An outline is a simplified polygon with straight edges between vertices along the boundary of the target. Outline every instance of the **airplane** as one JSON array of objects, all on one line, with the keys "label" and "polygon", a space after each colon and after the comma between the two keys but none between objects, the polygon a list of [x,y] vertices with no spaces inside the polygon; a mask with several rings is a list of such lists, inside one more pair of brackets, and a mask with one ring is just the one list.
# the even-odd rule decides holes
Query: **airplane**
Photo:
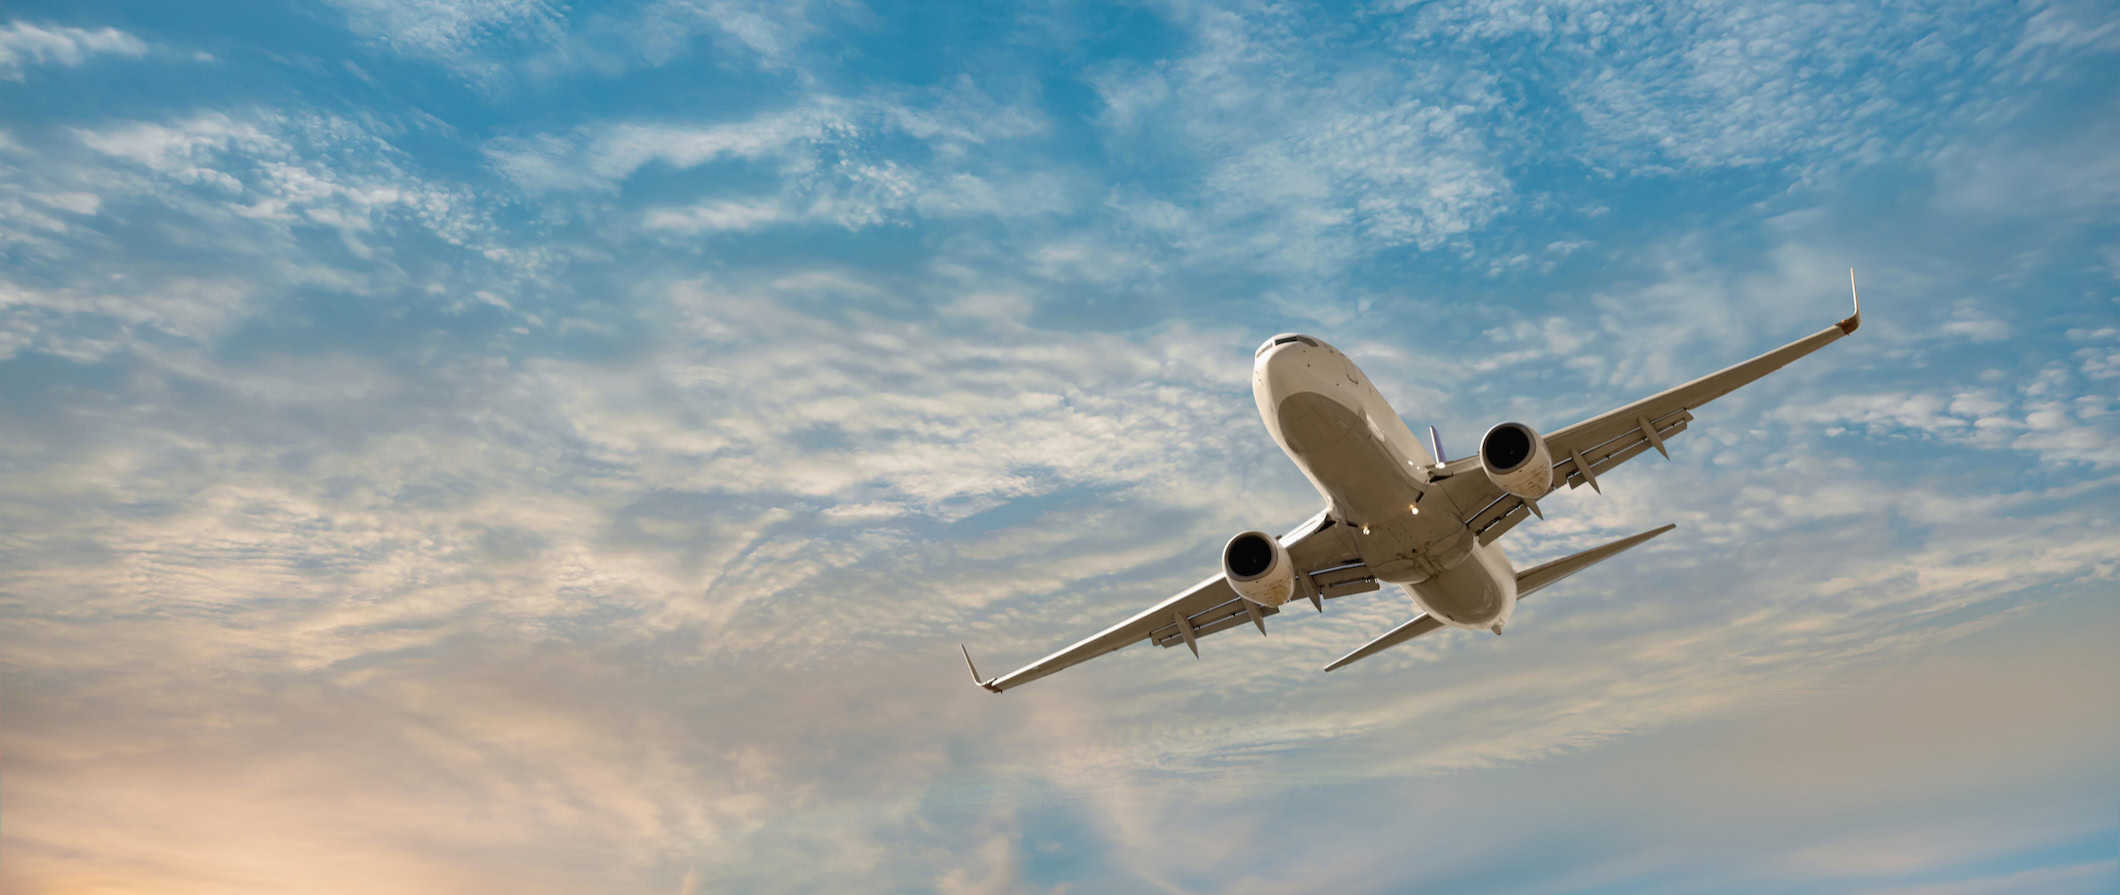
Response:
[{"label": "airplane", "polygon": [[1856,331],[1862,317],[1851,268],[1852,314],[1830,327],[1738,364],[1545,435],[1518,421],[1501,422],[1484,433],[1476,455],[1447,461],[1433,426],[1425,447],[1350,359],[1326,342],[1305,334],[1278,334],[1256,351],[1251,385],[1265,429],[1323,497],[1325,508],[1279,539],[1257,530],[1238,533],[1224,546],[1218,573],[1108,628],[1009,673],[982,679],[966,647],[959,645],[976,684],[990,692],[1002,692],[1133,644],[1185,645],[1197,659],[1199,638],[1250,623],[1264,636],[1267,619],[1298,599],[1322,613],[1324,600],[1400,584],[1420,611],[1414,617],[1323,667],[1328,672],[1446,626],[1501,634],[1520,599],[1675,528],[1671,523],[1516,572],[1497,539],[1528,516],[1544,517],[1538,501],[1560,488],[1587,485],[1600,494],[1599,475],[1652,448],[1669,460],[1666,442],[1694,421],[1693,410]]}]

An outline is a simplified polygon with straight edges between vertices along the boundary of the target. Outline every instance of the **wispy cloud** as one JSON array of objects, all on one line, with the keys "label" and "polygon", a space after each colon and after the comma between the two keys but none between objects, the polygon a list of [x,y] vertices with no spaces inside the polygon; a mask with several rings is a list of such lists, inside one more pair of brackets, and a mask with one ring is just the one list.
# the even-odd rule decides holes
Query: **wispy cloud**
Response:
[{"label": "wispy cloud", "polygon": [[[215,24],[224,80],[118,85],[96,64],[184,43],[148,20],[34,28],[0,130],[0,663],[8,672],[2,889],[391,890],[1836,891],[2095,889],[2113,837],[2113,624],[2117,339],[2106,131],[2090,96],[2116,48],[2097,3],[1798,10],[1595,3],[1375,4],[1356,13],[1292,5],[1047,6],[944,18],[843,4],[341,1],[337,18]],[[1855,336],[1706,408],[1672,446],[1550,501],[1504,545],[1524,565],[1673,520],[1677,533],[1528,600],[1508,638],[1445,632],[1326,676],[1315,668],[1414,611],[1390,590],[1289,613],[1185,651],[1137,646],[999,699],[966,682],[959,641],[992,671],[1092,631],[1206,575],[1231,532],[1296,523],[1319,499],[1261,430],[1248,388],[1250,350],[1266,333],[1303,327],[1348,350],[1412,423],[1437,421],[1458,453],[1502,417],[1557,427],[1825,326],[1843,313],[1850,264],[1862,266],[1867,325]]]},{"label": "wispy cloud", "polygon": [[1492,113],[1501,101],[1489,79],[1436,62],[1385,58],[1366,53],[1343,57],[1294,26],[1294,12],[1252,18],[1220,10],[1182,7],[1177,19],[1192,32],[1192,53],[1151,66],[1112,66],[1095,80],[1116,146],[1168,144],[1200,156],[1204,169],[1189,203],[1202,201],[1219,227],[1183,235],[1189,250],[1211,253],[1216,263],[1254,264],[1263,261],[1304,274],[1319,273],[1381,248],[1405,244],[1427,249],[1483,225],[1511,203],[1513,187],[1488,139]]},{"label": "wispy cloud", "polygon": [[[693,124],[616,122],[583,126],[569,133],[499,138],[483,148],[493,166],[532,195],[576,191],[612,196],[639,173],[686,175],[709,195],[685,204],[655,203],[639,211],[640,225],[648,231],[683,236],[750,231],[777,226],[806,225],[854,229],[906,223],[915,218],[1026,217],[1062,215],[1080,205],[1066,172],[1030,167],[1010,158],[1009,149],[1046,128],[1040,117],[998,102],[967,82],[913,96],[859,101],[829,98],[732,121]],[[862,146],[881,141],[900,142],[904,147],[891,155],[863,151]],[[749,175],[741,192],[725,188],[732,165]],[[956,170],[936,170],[930,163],[946,157]],[[774,190],[760,195],[760,182]]]},{"label": "wispy cloud", "polygon": [[618,4],[609,9],[581,10],[547,0],[445,0],[437,3],[406,0],[328,0],[342,11],[349,28],[402,54],[436,63],[488,89],[523,88],[577,75],[610,76],[641,68],[657,68],[705,54],[723,68],[786,70],[802,64],[801,49],[818,31],[818,19],[862,21],[869,17],[859,4],[728,0],[652,0]]},{"label": "wispy cloud", "polygon": [[345,11],[348,25],[356,31],[374,36],[403,51],[447,57],[473,48],[483,42],[549,39],[557,35],[565,16],[565,6],[543,0],[442,0],[438,2],[405,2],[401,0],[330,0]]},{"label": "wispy cloud", "polygon": [[649,212],[643,222],[650,230],[666,230],[689,234],[711,232],[748,230],[788,219],[791,214],[772,201],[718,201],[680,209],[660,209]]},{"label": "wispy cloud", "polygon": [[683,170],[724,158],[753,160],[786,152],[800,144],[822,140],[831,133],[849,131],[854,125],[844,111],[829,104],[773,114],[749,121],[694,126],[626,124],[587,129],[568,137],[549,135],[522,139],[502,138],[485,149],[497,167],[518,183],[534,191],[560,189],[611,188],[646,164],[659,163]]},{"label": "wispy cloud", "polygon": [[0,26],[0,79],[21,80],[28,68],[39,65],[78,66],[97,56],[105,55],[131,57],[142,57],[149,51],[146,42],[127,32],[109,27],[91,29],[59,25],[42,25],[18,20]]}]

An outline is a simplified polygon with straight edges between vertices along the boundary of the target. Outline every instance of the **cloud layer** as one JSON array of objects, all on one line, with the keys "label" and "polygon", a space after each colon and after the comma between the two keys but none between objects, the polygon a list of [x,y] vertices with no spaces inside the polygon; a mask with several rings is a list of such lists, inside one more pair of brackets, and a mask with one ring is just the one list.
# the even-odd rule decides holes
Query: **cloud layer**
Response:
[{"label": "cloud layer", "polygon": [[[1599,3],[1049,6],[942,17],[914,5],[342,1],[293,17],[191,22],[26,9],[0,35],[0,643],[0,888],[12,891],[1654,891],[2095,892],[2111,888],[2120,718],[2112,709],[2120,423],[2120,258],[2110,79],[2120,41],[2095,6],[1926,3],[1889,11]],[[1182,651],[1135,647],[997,700],[968,684],[957,643],[993,669],[1043,653],[1200,578],[1230,532],[1295,524],[1317,499],[1259,429],[1248,388],[1250,349],[1272,331],[1310,330],[1348,351],[1415,425],[1437,423],[1454,454],[1503,417],[1551,429],[1762,350],[1838,318],[1851,264],[1867,296],[1862,333],[1702,412],[1668,462],[1652,457],[1606,477],[1606,495],[1566,494],[1505,542],[1523,565],[1671,520],[1680,532],[1529,601],[1507,639],[1441,634],[1327,676],[1315,668],[1411,611],[1396,594],[1351,598]],[[210,47],[224,81],[169,47]]]}]

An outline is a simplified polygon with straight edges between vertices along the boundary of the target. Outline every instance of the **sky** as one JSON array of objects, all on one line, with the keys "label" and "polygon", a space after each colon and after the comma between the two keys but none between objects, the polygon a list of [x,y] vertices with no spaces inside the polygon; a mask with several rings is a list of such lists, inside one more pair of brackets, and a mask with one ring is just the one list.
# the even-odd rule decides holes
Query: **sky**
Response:
[{"label": "sky", "polygon": [[[2115,893],[2120,883],[2120,120],[2120,20],[2101,2],[1309,2],[962,5],[825,0],[301,0],[247,4],[15,0],[0,9],[0,882],[6,893],[1406,892]],[[1559,497],[1500,542],[1523,565],[1671,521],[1678,530],[1527,600],[1504,638],[1446,630],[1325,676],[1318,668],[1414,612],[1404,595],[1379,591],[1202,640],[1200,656],[1140,645],[998,697],[971,685],[959,643],[992,675],[1123,618],[1208,574],[1232,533],[1293,528],[1320,504],[1259,423],[1247,385],[1252,348],[1277,331],[1315,333],[1358,362],[1415,430],[1433,424],[1456,456],[1505,418],[1551,430],[1823,328],[1846,313],[1849,267],[1865,287],[1861,332],[1699,412],[1666,461],[1651,455]]]}]

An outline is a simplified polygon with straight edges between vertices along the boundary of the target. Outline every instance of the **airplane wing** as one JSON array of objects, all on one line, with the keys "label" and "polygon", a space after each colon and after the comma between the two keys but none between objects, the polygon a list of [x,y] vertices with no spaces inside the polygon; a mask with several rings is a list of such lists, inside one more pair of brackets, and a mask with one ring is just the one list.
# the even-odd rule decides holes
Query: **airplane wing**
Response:
[{"label": "airplane wing", "polygon": [[[1279,608],[1258,605],[1237,595],[1220,572],[1176,595],[1167,598],[1121,622],[1021,668],[990,679],[982,679],[973,666],[973,679],[988,690],[998,693],[1136,643],[1147,642],[1168,648],[1183,643],[1198,657],[1197,639],[1249,623],[1265,635],[1265,618],[1281,613]],[[1347,527],[1336,525],[1323,511],[1280,538],[1296,569],[1297,595],[1322,612],[1322,599],[1378,590],[1379,585],[1363,563]]]},{"label": "airplane wing", "polygon": [[[1669,457],[1663,442],[1685,429],[1693,419],[1692,410],[1758,379],[1855,331],[1860,324],[1859,296],[1853,314],[1828,328],[1746,361],[1559,430],[1544,436],[1554,462],[1552,487],[1588,485],[1600,491],[1596,476],[1651,448]],[[1480,471],[1478,455],[1444,465],[1445,484],[1459,507],[1477,507],[1465,519],[1482,544],[1495,540],[1528,515],[1539,511],[1535,506],[1494,486]],[[1855,288],[1850,270],[1851,297]]]}]

